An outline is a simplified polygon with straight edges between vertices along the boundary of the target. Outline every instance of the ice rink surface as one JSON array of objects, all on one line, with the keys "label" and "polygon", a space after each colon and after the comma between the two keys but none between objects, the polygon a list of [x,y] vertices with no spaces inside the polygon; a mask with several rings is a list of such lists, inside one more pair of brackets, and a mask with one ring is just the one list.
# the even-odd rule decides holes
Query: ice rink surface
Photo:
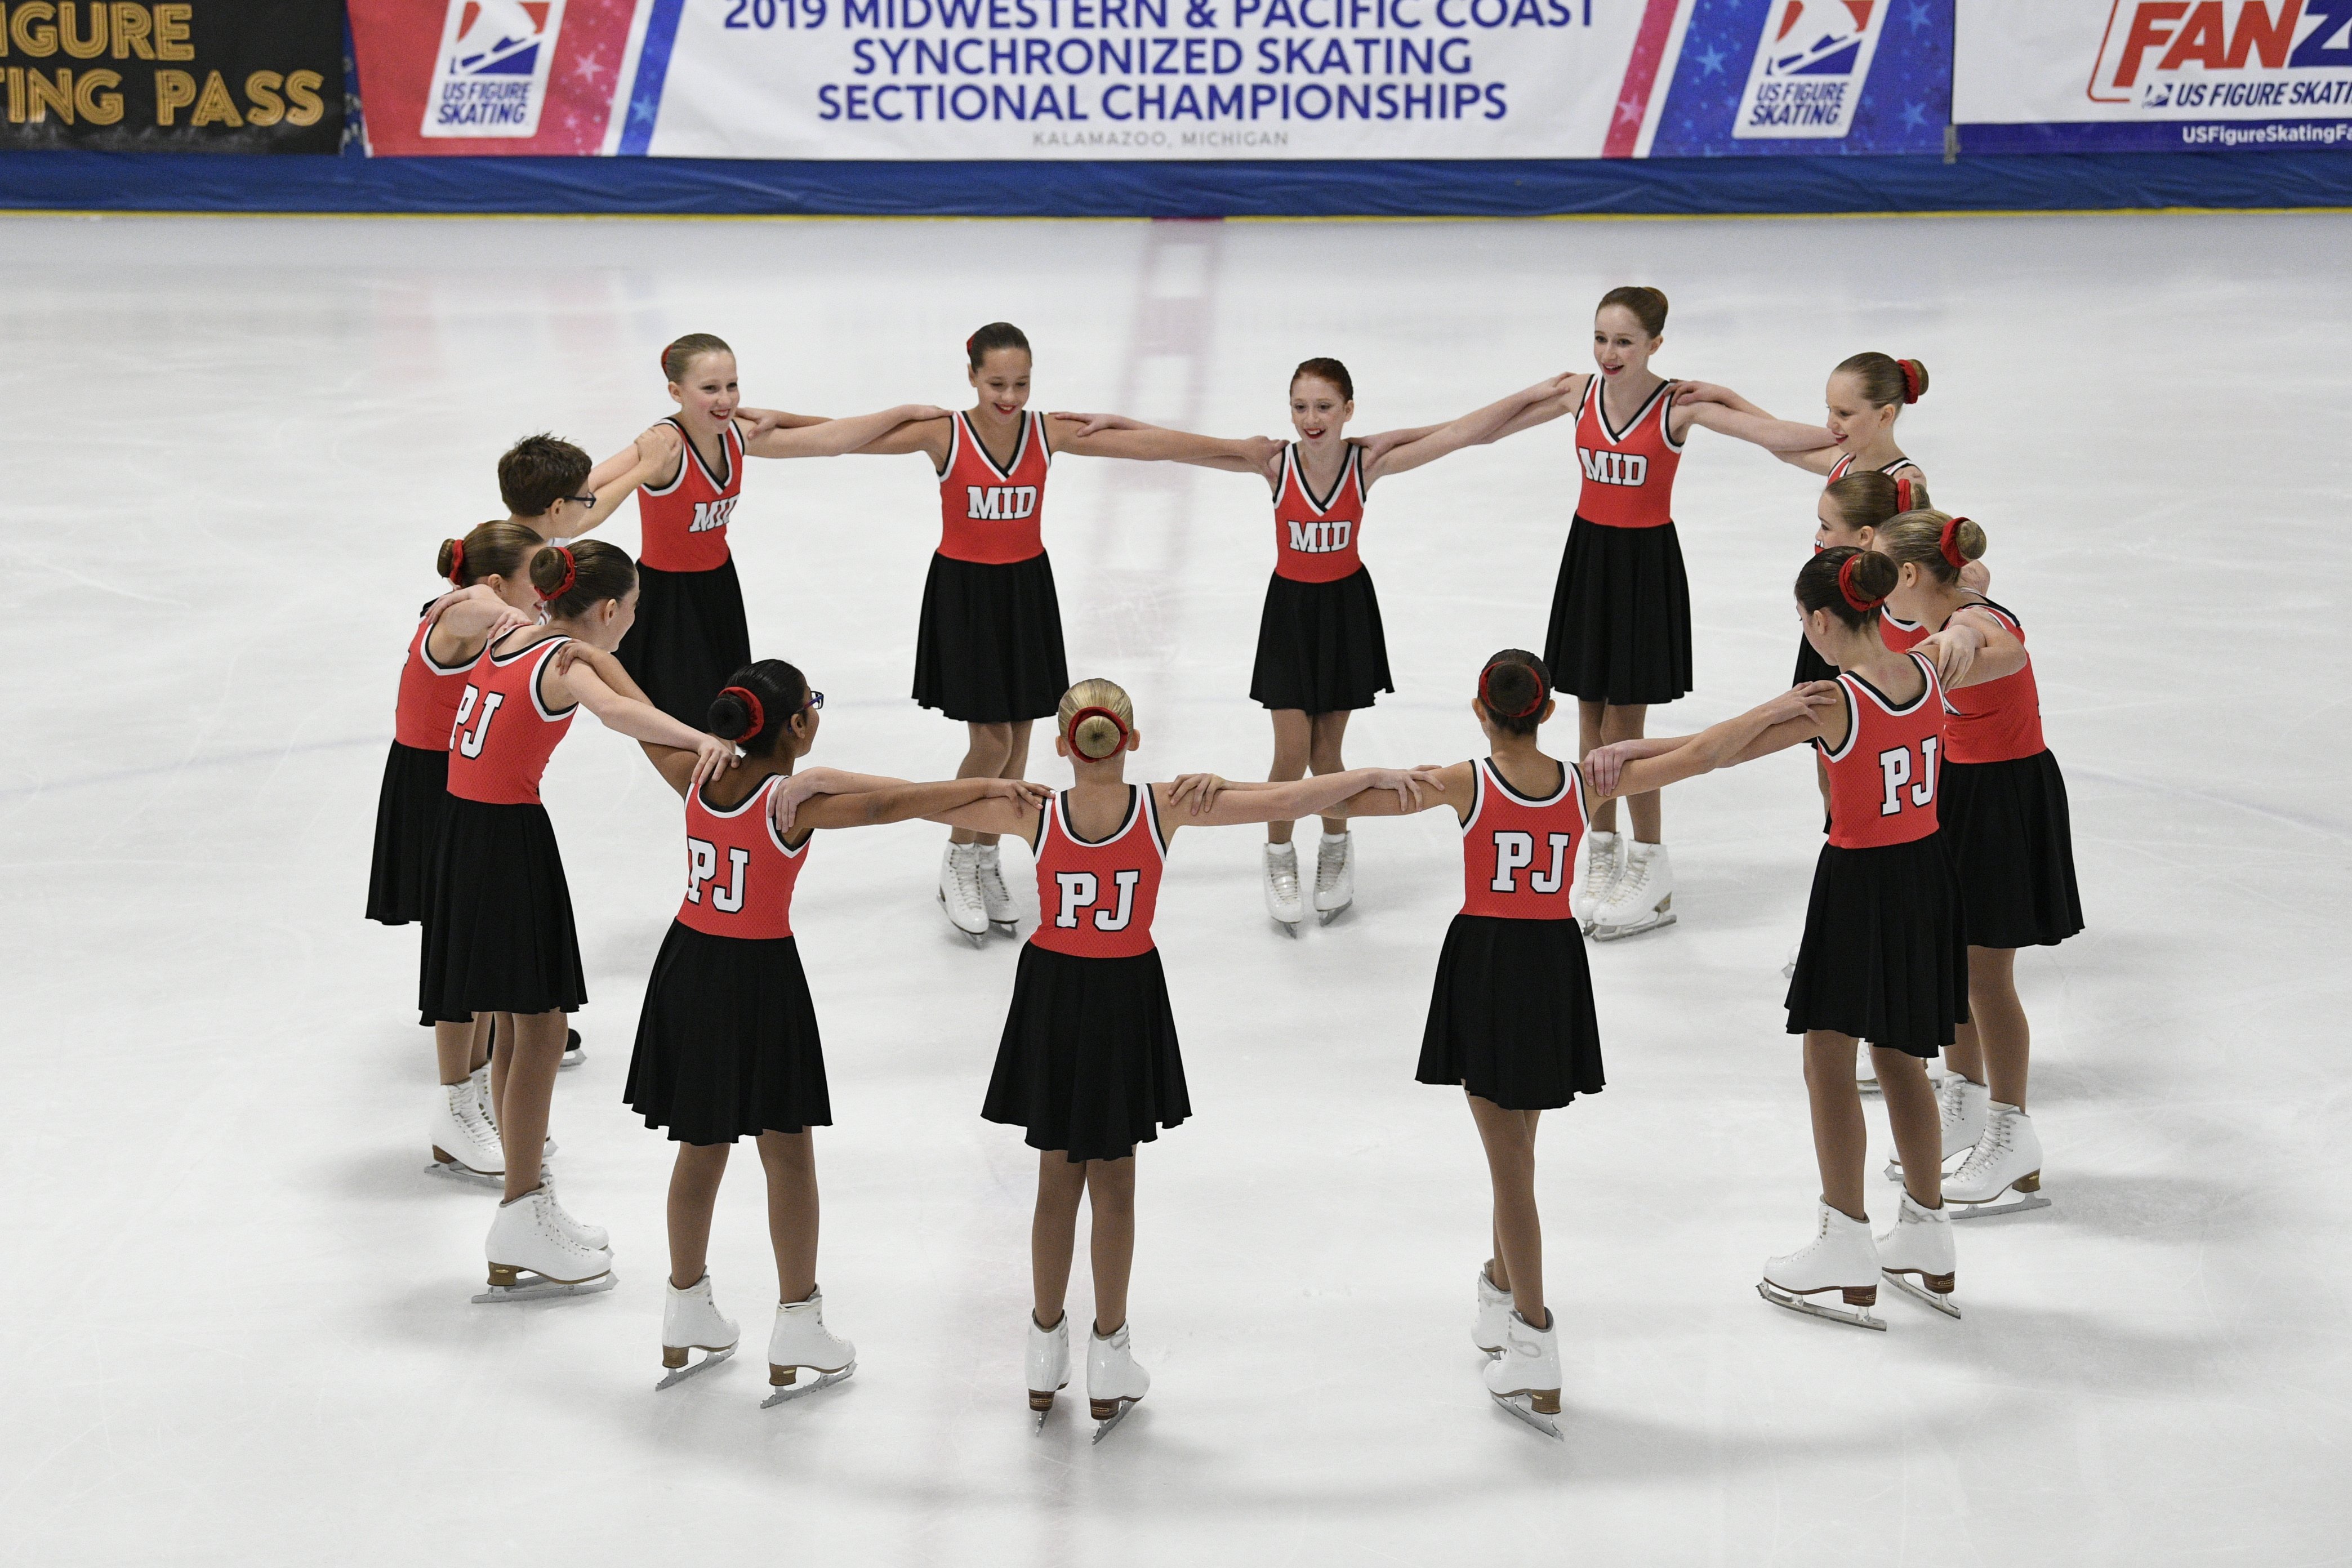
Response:
[{"label": "ice rink surface", "polygon": [[[0,1146],[0,1561],[10,1563],[2347,1563],[2352,1260],[2341,1215],[2347,949],[2347,246],[2352,217],[2305,216],[1394,225],[26,219],[0,221],[5,887],[10,1135]],[[859,1350],[846,1386],[764,1413],[759,1358],[772,1279],[749,1149],[721,1202],[711,1270],[746,1353],[656,1397],[667,1145],[619,1103],[643,979],[680,889],[679,807],[633,746],[582,719],[549,776],[589,963],[588,1061],[556,1093],[566,1204],[614,1233],[620,1288],[582,1301],[472,1307],[492,1196],[425,1177],[432,1056],[414,1020],[415,934],[360,919],[399,659],[441,537],[499,512],[492,464],[516,436],[550,428],[604,455],[667,410],[656,351],[688,330],[731,340],[749,401],[824,414],[968,397],[959,344],[983,321],[1019,321],[1037,344],[1035,406],[1119,409],[1226,434],[1282,433],[1290,366],[1333,353],[1355,372],[1359,433],[1446,417],[1588,358],[1591,302],[1636,279],[1675,299],[1662,371],[1728,382],[1779,413],[1811,415],[1832,364],[1864,348],[1924,358],[1934,387],[1902,426],[1940,502],[1987,524],[1996,596],[2024,616],[2073,805],[2088,931],[2021,959],[2052,1210],[1961,1231],[1958,1323],[1885,1294],[1883,1337],[1772,1310],[1753,1291],[1762,1258],[1807,1238],[1816,1183],[1780,976],[1821,840],[1810,763],[1794,752],[1669,795],[1680,925],[1593,954],[1611,1086],[1546,1121],[1538,1182],[1567,1378],[1562,1446],[1493,1409],[1466,1331],[1487,1228],[1484,1164],[1460,1096],[1411,1081],[1431,972],[1461,878],[1450,816],[1363,826],[1356,910],[1291,944],[1262,915],[1253,829],[1181,835],[1159,917],[1197,1114],[1141,1154],[1133,1329],[1152,1395],[1100,1448],[1075,1396],[1033,1438],[1021,1389],[1032,1153],[977,1115],[1016,953],[954,941],[931,900],[940,831],[921,825],[820,836],[795,921],[824,1028],[837,1125],[819,1136],[828,1318]],[[1136,695],[1148,773],[1264,770],[1270,727],[1245,696],[1269,548],[1265,491],[1236,476],[1065,458],[1046,508],[1075,674],[1112,675]],[[829,696],[819,762],[928,778],[952,770],[961,732],[906,698],[936,489],[919,458],[753,464],[732,531],[758,652],[793,658]],[[1540,640],[1577,473],[1565,422],[1381,484],[1368,537],[1401,689],[1350,730],[1351,761],[1453,761],[1478,750],[1465,704],[1489,651]],[[1698,432],[1677,497],[1698,626],[1698,693],[1653,719],[1654,732],[1699,727],[1786,682],[1816,480]]]}]

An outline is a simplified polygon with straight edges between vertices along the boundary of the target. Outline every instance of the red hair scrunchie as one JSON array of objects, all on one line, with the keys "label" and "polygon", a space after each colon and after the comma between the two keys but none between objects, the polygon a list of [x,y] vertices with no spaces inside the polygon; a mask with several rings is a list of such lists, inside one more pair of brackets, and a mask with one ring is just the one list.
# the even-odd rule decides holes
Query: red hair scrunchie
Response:
[{"label": "red hair scrunchie", "polygon": [[551,604],[566,595],[575,584],[577,576],[576,561],[571,549],[565,546],[555,546],[564,563],[564,576],[552,591],[541,590],[540,596],[543,602]]},{"label": "red hair scrunchie", "polygon": [[[1115,712],[1106,708],[1096,706],[1082,709],[1074,713],[1063,735],[1074,753],[1090,762],[1103,762],[1115,755],[1126,746],[1131,733],[1129,725]],[[1118,744],[1110,752],[1098,756],[1087,752],[1077,743],[1076,731],[1087,719],[1097,716],[1108,719],[1118,734]]]},{"label": "red hair scrunchie", "polygon": [[465,554],[463,539],[454,539],[450,541],[452,563],[447,578],[454,586],[462,586]]},{"label": "red hair scrunchie", "polygon": [[749,725],[740,735],[734,738],[734,743],[740,744],[747,743],[761,733],[765,726],[764,708],[758,696],[748,689],[731,685],[721,689],[720,696],[733,695],[739,699],[749,711]]},{"label": "red hair scrunchie", "polygon": [[1853,580],[1854,572],[1864,552],[1858,551],[1841,564],[1836,579],[1842,595],[1850,607],[1856,612],[1866,613],[1883,604],[1884,596],[1866,596],[1857,590]]},{"label": "red hair scrunchie", "polygon": [[1505,713],[1492,699],[1490,686],[1491,675],[1500,665],[1492,663],[1482,671],[1479,681],[1479,698],[1489,712],[1502,718],[1516,720],[1528,717],[1538,712],[1550,694],[1543,677],[1530,666],[1524,666],[1535,679],[1536,691],[1528,704],[1516,712]]},{"label": "red hair scrunchie", "polygon": [[1895,481],[1898,511],[1906,512],[1912,510],[1915,493],[1913,481],[1906,477]]},{"label": "red hair scrunchie", "polygon": [[1959,524],[1969,520],[1963,517],[1955,517],[1947,521],[1939,534],[1938,548],[1945,560],[1956,570],[1963,568],[1966,563],[1957,545],[1957,529]]},{"label": "red hair scrunchie", "polygon": [[1905,383],[1905,393],[1903,400],[1906,405],[1916,404],[1920,394],[1918,374],[1915,363],[1907,358],[1896,361]]}]

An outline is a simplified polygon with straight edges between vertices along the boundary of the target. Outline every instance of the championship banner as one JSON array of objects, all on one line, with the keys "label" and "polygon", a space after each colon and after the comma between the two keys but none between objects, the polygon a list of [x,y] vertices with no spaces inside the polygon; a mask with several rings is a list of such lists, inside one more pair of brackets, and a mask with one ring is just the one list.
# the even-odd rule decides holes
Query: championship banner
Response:
[{"label": "championship banner", "polygon": [[121,151],[336,153],[344,120],[343,16],[337,0],[0,0],[0,82],[6,110],[0,151],[64,148]]},{"label": "championship banner", "polygon": [[1959,0],[1954,82],[1954,113],[1963,151],[1976,152],[2352,149],[2352,0]]},{"label": "championship banner", "polygon": [[526,153],[802,160],[1484,159],[1941,152],[1949,107],[1951,0],[350,0],[368,143],[373,154]]}]

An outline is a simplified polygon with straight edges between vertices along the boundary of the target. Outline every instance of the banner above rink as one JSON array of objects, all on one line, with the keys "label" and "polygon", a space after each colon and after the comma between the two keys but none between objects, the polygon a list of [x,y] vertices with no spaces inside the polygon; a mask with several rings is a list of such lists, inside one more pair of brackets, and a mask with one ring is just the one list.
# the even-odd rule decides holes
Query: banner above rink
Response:
[{"label": "banner above rink", "polygon": [[813,160],[1226,159],[1491,159],[1941,151],[1949,100],[1951,0],[350,0],[370,148],[375,153],[519,153]]},{"label": "banner above rink", "polygon": [[1953,107],[1963,150],[1976,152],[2352,149],[2352,0],[1959,0]]}]

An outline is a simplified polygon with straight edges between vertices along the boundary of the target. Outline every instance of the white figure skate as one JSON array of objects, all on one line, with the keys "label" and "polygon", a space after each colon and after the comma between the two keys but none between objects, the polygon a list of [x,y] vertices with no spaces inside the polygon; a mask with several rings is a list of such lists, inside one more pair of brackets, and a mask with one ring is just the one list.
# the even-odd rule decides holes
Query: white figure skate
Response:
[{"label": "white figure skate", "polygon": [[425,1172],[461,1182],[496,1187],[503,1186],[504,1155],[497,1131],[483,1118],[480,1100],[470,1078],[458,1083],[442,1086],[431,1136],[433,1161]]},{"label": "white figure skate", "polygon": [[593,1250],[610,1250],[609,1236],[604,1227],[586,1224],[578,1220],[565,1209],[557,1192],[553,1172],[543,1167],[541,1173],[541,1188],[551,1201],[556,1223],[583,1245]]},{"label": "white figure skate", "polygon": [[559,1066],[559,1070],[566,1070],[577,1068],[584,1063],[585,1058],[582,1038],[577,1030],[567,1028],[566,1047]]},{"label": "white figure skate", "polygon": [[1606,900],[1595,911],[1591,935],[1598,942],[1620,940],[1672,925],[1678,919],[1672,908],[1673,882],[1669,856],[1664,846],[1634,842],[1628,848],[1625,863]]},{"label": "white figure skate", "polygon": [[990,925],[978,881],[978,847],[950,843],[943,856],[938,889],[938,901],[952,926],[975,948],[985,946]]},{"label": "white figure skate", "polygon": [[1132,1358],[1129,1324],[1123,1323],[1108,1336],[1090,1335],[1088,1363],[1088,1392],[1091,1415],[1097,1424],[1091,1441],[1097,1444],[1118,1426],[1150,1388],[1150,1374]]},{"label": "white figure skate", "polygon": [[1991,1100],[1984,1132],[1955,1173],[1945,1181],[1942,1194],[1955,1219],[1976,1219],[2050,1207],[2050,1200],[2040,1194],[2043,1150],[2028,1115],[2015,1106]]},{"label": "white figure skate", "polygon": [[[1857,1327],[1883,1331],[1886,1325],[1868,1310],[1874,1305],[1882,1272],[1874,1240],[1866,1221],[1853,1219],[1823,1202],[1817,1202],[1817,1236],[1811,1243],[1793,1253],[1769,1258],[1758,1288],[1759,1295],[1773,1305]],[[1835,1291],[1841,1294],[1845,1310],[1817,1303],[1810,1298]]]},{"label": "white figure skate", "polygon": [[1905,1194],[1895,1229],[1875,1239],[1883,1279],[1897,1289],[1948,1317],[1958,1319],[1962,1315],[1953,1298],[1956,1278],[1956,1255],[1948,1207],[1928,1211]]},{"label": "white figure skate", "polygon": [[1868,1096],[1881,1092],[1871,1047],[1866,1041],[1858,1041],[1855,1074],[1858,1091]]},{"label": "white figure skate", "polygon": [[1314,900],[1319,924],[1327,926],[1350,907],[1354,899],[1352,832],[1337,835],[1322,834],[1318,845]]},{"label": "white figure skate", "polygon": [[1504,1410],[1556,1440],[1565,1440],[1556,1419],[1559,1413],[1561,1376],[1557,1344],[1557,1315],[1549,1313],[1546,1326],[1538,1330],[1515,1310],[1508,1314],[1505,1348],[1484,1370],[1483,1376],[1491,1396]]},{"label": "white figure skate", "polygon": [[[824,1324],[822,1290],[814,1289],[804,1301],[780,1304],[769,1347],[770,1380],[773,1393],[761,1405],[763,1409],[831,1386],[848,1378],[856,1370],[854,1344],[831,1333]],[[797,1374],[804,1369],[821,1373],[814,1382],[799,1383]]]},{"label": "white figure skate", "polygon": [[1592,932],[1597,911],[1607,900],[1623,867],[1623,851],[1622,837],[1614,831],[1593,831],[1587,834],[1583,866],[1571,889],[1570,911],[1587,935]]},{"label": "white figure skate", "polygon": [[1017,911],[1002,873],[999,845],[976,845],[976,880],[988,924],[1006,935],[1017,937]]},{"label": "white figure skate", "polygon": [[1286,934],[1295,939],[1299,935],[1303,911],[1298,867],[1295,843],[1265,844],[1264,858],[1264,892],[1267,912]]},{"label": "white figure skate", "polygon": [[[713,1300],[711,1281],[707,1270],[701,1279],[683,1291],[665,1281],[666,1294],[662,1332],[665,1375],[656,1386],[658,1392],[727,1361],[735,1352],[740,1339],[738,1325],[719,1313]],[[689,1365],[689,1352],[698,1349],[706,1353]]]},{"label": "white figure skate", "polygon": [[[1953,1159],[1972,1150],[1983,1136],[1989,1118],[1990,1099],[1988,1087],[1972,1082],[1956,1071],[1943,1078],[1937,1085],[1943,1163],[1948,1168]],[[1901,1181],[1904,1172],[1899,1157],[1889,1162],[1885,1173],[1888,1180]]]},{"label": "white figure skate", "polygon": [[[503,1164],[502,1135],[500,1131],[491,1089],[491,1067],[488,1061],[473,1071],[469,1080],[474,1086],[483,1121],[488,1128],[492,1137],[501,1142],[501,1168]],[[543,1141],[542,1167],[559,1152],[557,1142],[550,1136]]]},{"label": "white figure skate", "polygon": [[553,1195],[542,1188],[499,1206],[485,1242],[489,1289],[471,1299],[477,1304],[598,1293],[613,1289],[616,1282],[608,1251],[586,1247],[560,1224]]},{"label": "white figure skate", "polygon": [[1474,1343],[1491,1357],[1504,1353],[1507,1345],[1507,1325],[1512,1310],[1512,1295],[1493,1283],[1486,1266],[1478,1270],[1476,1292],[1476,1313],[1474,1329]]},{"label": "white figure skate", "polygon": [[1030,1318],[1026,1358],[1029,1408],[1035,1414],[1034,1431],[1041,1434],[1058,1394],[1069,1381],[1068,1321],[1066,1311],[1051,1330],[1040,1327],[1033,1314]]}]

